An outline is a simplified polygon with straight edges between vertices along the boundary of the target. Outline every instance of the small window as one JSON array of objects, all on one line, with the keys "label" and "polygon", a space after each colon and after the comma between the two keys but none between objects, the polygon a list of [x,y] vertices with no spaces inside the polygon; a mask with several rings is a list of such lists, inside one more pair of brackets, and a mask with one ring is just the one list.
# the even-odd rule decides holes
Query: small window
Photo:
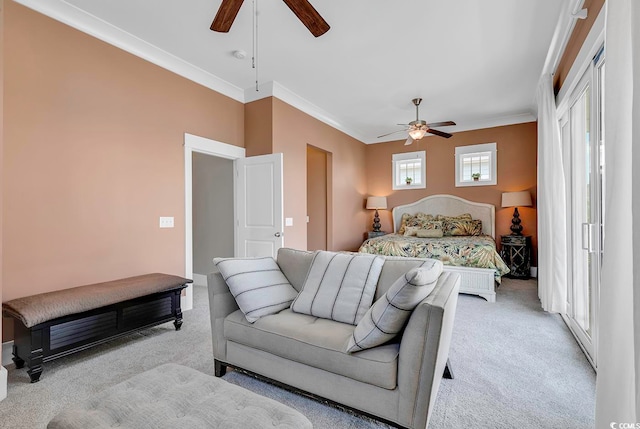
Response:
[{"label": "small window", "polygon": [[425,151],[397,154],[393,154],[392,158],[393,168],[393,190],[420,188],[426,188],[426,170]]},{"label": "small window", "polygon": [[476,186],[497,185],[497,154],[496,143],[489,143],[484,144],[455,147],[456,177],[456,187],[471,186]]}]

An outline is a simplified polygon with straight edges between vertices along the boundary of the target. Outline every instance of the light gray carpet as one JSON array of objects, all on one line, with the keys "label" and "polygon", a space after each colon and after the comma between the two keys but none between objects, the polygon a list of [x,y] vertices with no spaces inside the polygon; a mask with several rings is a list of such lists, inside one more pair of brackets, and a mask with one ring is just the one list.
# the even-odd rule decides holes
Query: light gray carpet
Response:
[{"label": "light gray carpet", "polygon": [[[498,302],[491,304],[478,297],[460,295],[450,356],[455,376],[455,380],[443,380],[429,427],[433,429],[456,427],[542,429],[546,428],[581,429],[594,426],[595,374],[559,316],[542,312],[536,293],[535,281],[505,280],[498,292]],[[120,382],[134,375],[163,363],[175,362],[212,375],[213,365],[207,296],[205,287],[194,287],[195,309],[184,313],[185,322],[181,331],[175,332],[171,324],[162,325],[44,365],[44,371],[40,383],[30,384],[25,369],[18,370],[9,364],[8,398],[0,403],[0,428],[44,428],[47,422],[66,405]],[[356,428],[384,428],[388,426],[331,407],[273,386],[236,372],[231,371],[225,376],[226,380],[282,402],[300,411],[312,421],[315,429]]]}]

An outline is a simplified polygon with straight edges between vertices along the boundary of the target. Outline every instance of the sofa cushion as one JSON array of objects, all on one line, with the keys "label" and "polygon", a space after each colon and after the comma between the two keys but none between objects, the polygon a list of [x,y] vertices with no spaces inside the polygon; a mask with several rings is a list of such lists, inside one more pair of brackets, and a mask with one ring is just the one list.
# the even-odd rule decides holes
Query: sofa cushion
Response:
[{"label": "sofa cushion", "polygon": [[404,257],[386,256],[385,261],[378,282],[374,299],[376,301],[382,296],[383,296],[399,277],[414,268],[421,266],[424,262],[426,258],[414,258]]},{"label": "sofa cushion", "polygon": [[312,261],[314,256],[314,251],[309,251],[286,248],[279,248],[277,256],[277,262],[282,272],[287,278],[292,286],[298,291],[302,290],[306,278]]},{"label": "sofa cushion", "polygon": [[376,286],[384,261],[384,257],[373,255],[319,251],[314,254],[313,260],[302,289],[290,307],[296,312],[356,325],[373,302]]},{"label": "sofa cushion", "polygon": [[224,324],[224,335],[227,340],[267,352],[280,357],[311,366],[356,380],[387,389],[394,389],[397,384],[397,364],[399,349],[399,344],[388,344],[351,355],[344,354],[344,350],[355,326],[293,312],[289,308],[277,314],[264,317],[252,324],[247,322],[239,310],[226,317]]},{"label": "sofa cushion", "polygon": [[415,307],[432,292],[443,269],[443,265],[440,261],[426,260],[421,267],[415,268],[401,276],[382,297],[375,302],[356,327],[348,343],[346,351],[352,353],[378,346],[392,339],[401,332]]},{"label": "sofa cushion", "polygon": [[290,284],[273,258],[269,257],[262,258],[217,258],[213,260],[226,282],[239,307],[248,321],[253,322],[266,315],[276,313],[289,306],[298,293]]}]

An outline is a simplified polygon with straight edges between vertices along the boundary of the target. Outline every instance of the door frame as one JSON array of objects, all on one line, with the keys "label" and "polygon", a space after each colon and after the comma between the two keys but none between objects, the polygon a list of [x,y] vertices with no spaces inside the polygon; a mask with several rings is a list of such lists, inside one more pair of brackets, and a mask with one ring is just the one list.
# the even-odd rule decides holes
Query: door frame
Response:
[{"label": "door frame", "polygon": [[[599,119],[600,109],[600,79],[599,70],[606,60],[602,51],[604,43],[595,49],[595,54],[582,72],[580,79],[576,82],[561,104],[562,108],[557,110],[561,134],[565,125],[569,125],[569,142],[564,141],[566,136],[562,133],[563,156],[566,156],[565,169],[568,165],[567,200],[569,210],[567,221],[567,253],[570,261],[575,261],[568,266],[567,277],[568,286],[567,295],[567,311],[561,315],[593,368],[597,370],[599,332],[598,330],[599,310],[600,278],[604,208],[601,184],[602,176],[600,170],[600,144],[602,136],[601,124]],[[593,189],[590,195],[595,201],[600,202],[598,211],[590,214],[594,217],[591,223],[597,226],[598,232],[594,250],[592,253],[597,260],[589,268],[587,281],[597,280],[589,295],[591,318],[591,335],[587,334],[575,319],[574,307],[575,303],[574,288],[576,284],[575,273],[575,263],[576,249],[583,247],[583,237],[576,233],[573,214],[576,207],[574,181],[576,177],[575,162],[583,163],[583,159],[577,160],[575,154],[573,135],[574,127],[571,120],[571,109],[588,87],[590,92],[589,109],[590,120],[589,137],[592,154],[590,167],[594,174]]]},{"label": "door frame", "polygon": [[[192,157],[194,152],[217,157],[233,160],[246,157],[246,152],[245,148],[240,147],[198,136],[187,133],[184,133],[184,140],[185,202],[185,278],[193,279],[193,208]],[[181,306],[183,310],[189,310],[193,308],[193,290],[191,284],[186,290],[186,295],[181,297]],[[235,177],[234,179],[234,211],[235,209]],[[234,255],[235,253],[235,236],[236,232],[234,227]]]}]

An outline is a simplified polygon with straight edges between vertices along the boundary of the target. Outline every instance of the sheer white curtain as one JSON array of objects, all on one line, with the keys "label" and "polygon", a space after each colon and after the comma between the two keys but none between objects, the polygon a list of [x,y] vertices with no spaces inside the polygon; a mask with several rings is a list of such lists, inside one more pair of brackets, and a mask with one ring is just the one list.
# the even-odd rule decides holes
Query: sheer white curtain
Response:
[{"label": "sheer white curtain", "polygon": [[551,74],[543,74],[538,85],[537,93],[538,115],[538,187],[537,191],[538,241],[538,293],[543,309],[550,312],[564,313],[566,308],[567,266],[566,224],[567,220],[565,189],[565,179],[562,158],[562,149]]},{"label": "sheer white curtain", "polygon": [[596,428],[612,428],[611,423],[640,423],[640,222],[640,118],[640,0],[608,0],[605,36],[606,63],[605,80],[605,156],[607,168],[605,175],[605,228],[599,314],[598,367],[596,398]]}]

